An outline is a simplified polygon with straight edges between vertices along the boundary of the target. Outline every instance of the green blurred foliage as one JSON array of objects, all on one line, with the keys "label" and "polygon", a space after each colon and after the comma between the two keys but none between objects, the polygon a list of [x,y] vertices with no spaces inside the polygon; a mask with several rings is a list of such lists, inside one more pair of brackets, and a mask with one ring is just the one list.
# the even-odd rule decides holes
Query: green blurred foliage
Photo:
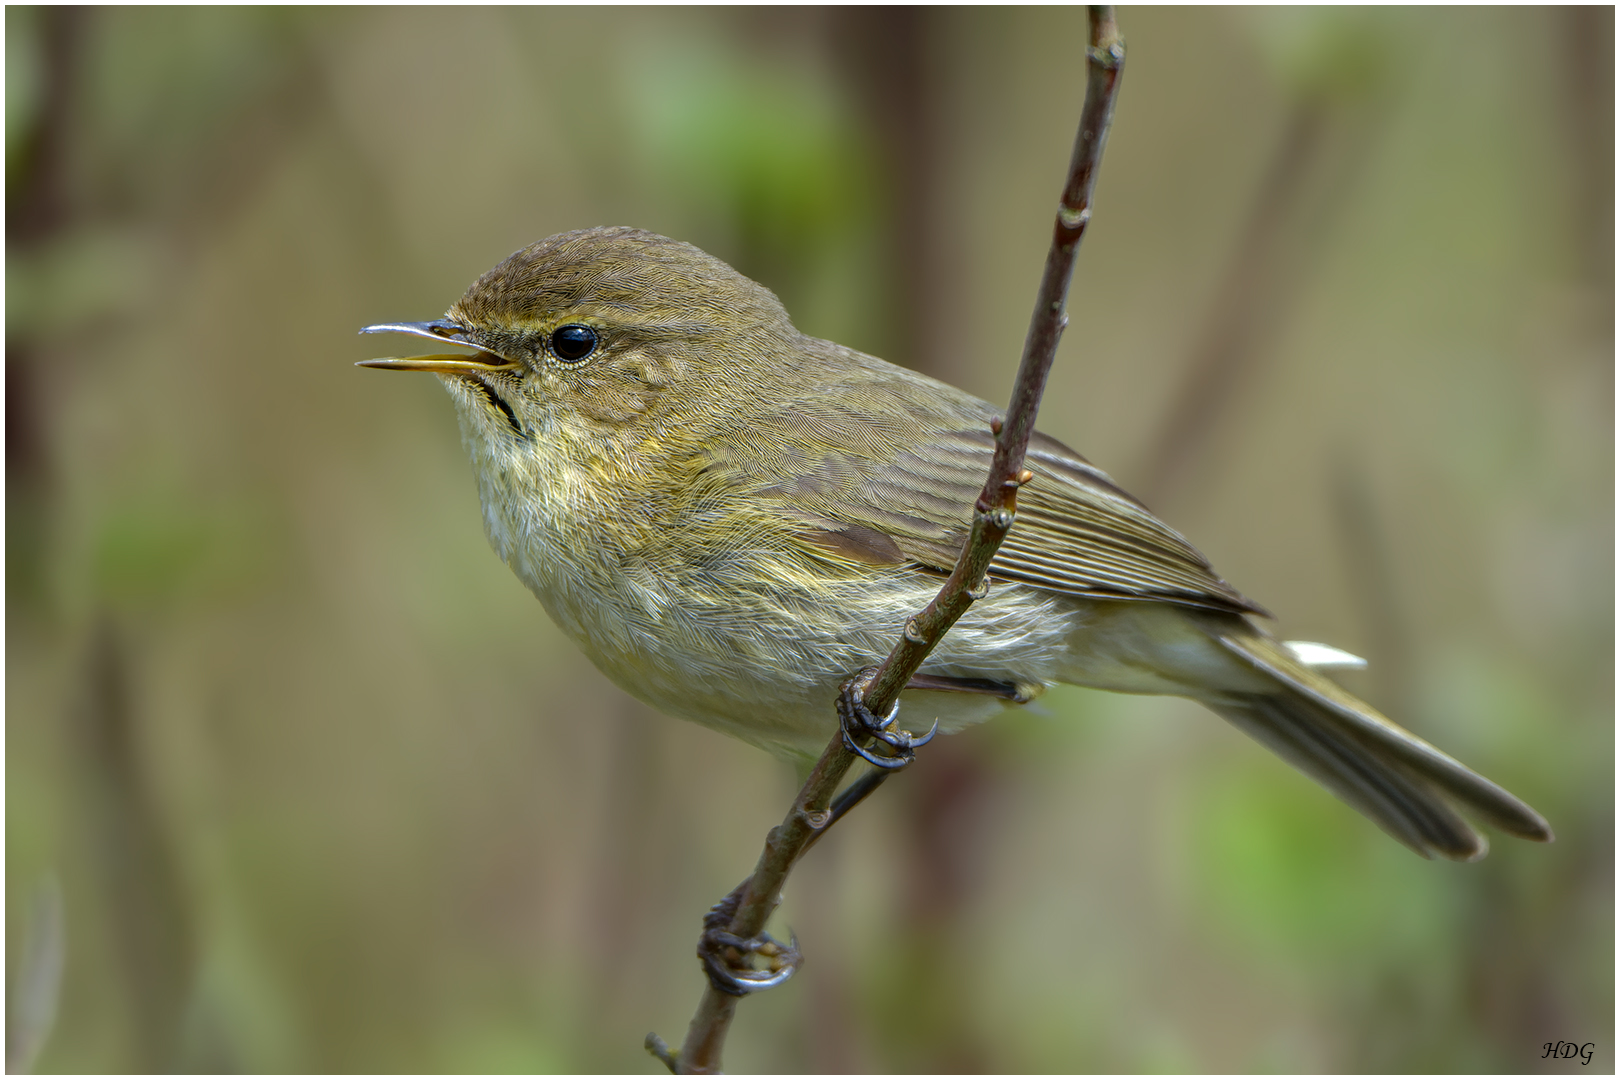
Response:
[{"label": "green blurred foliage", "polygon": [[1281,8],[1254,13],[1251,23],[1254,39],[1274,76],[1287,93],[1303,97],[1354,98],[1384,92],[1412,58],[1407,51],[1409,31],[1422,32],[1413,16],[1395,8],[1322,6],[1302,8]]},{"label": "green blurred foliage", "polygon": [[[1215,931],[1229,933],[1238,948],[1272,954],[1269,958],[1331,964],[1347,975],[1361,961],[1378,962],[1385,949],[1403,956],[1446,951],[1448,896],[1442,891],[1446,878],[1409,860],[1383,860],[1388,845],[1292,776],[1252,767],[1225,772],[1201,794],[1193,841],[1193,889]],[[1382,948],[1369,954],[1365,943],[1377,939]]]},{"label": "green blurred foliage", "polygon": [[[921,319],[938,331],[923,362],[993,400],[1010,384],[1081,97],[1083,15],[1060,9],[924,9],[891,25],[922,57],[925,161],[896,161],[882,88],[850,41],[887,15],[792,9],[9,9],[6,13],[8,251],[7,976],[17,1018],[55,1016],[35,1065],[47,1071],[655,1071],[642,1035],[681,1036],[702,985],[691,953],[701,913],[745,873],[791,792],[786,770],[738,743],[649,713],[592,671],[488,550],[451,410],[434,383],[355,370],[361,324],[436,315],[505,253],[563,228],[632,223],[695,242],[776,288],[803,329],[868,349]],[[733,1071],[1537,1071],[1543,1041],[1595,1041],[1591,1071],[1613,1071],[1613,460],[1612,11],[1122,9],[1130,62],[1042,426],[1137,489],[1254,221],[1277,225],[1236,388],[1180,486],[1143,494],[1239,587],[1277,611],[1284,636],[1332,641],[1375,661],[1352,689],[1539,806],[1560,834],[1546,849],[1505,840],[1479,865],[1425,864],[1194,705],[1065,689],[920,761],[815,851],[791,881],[783,914],[812,959],[786,989],[743,1004],[726,1059]],[[18,957],[52,954],[28,899],[59,880],[66,960],[57,1002]],[[1256,198],[1297,124],[1313,133],[1286,212]],[[924,234],[892,237],[882,215],[909,200],[937,214]],[[939,289],[908,314],[894,274],[923,266]],[[1336,466],[1367,491],[1367,522],[1334,501]]]}]

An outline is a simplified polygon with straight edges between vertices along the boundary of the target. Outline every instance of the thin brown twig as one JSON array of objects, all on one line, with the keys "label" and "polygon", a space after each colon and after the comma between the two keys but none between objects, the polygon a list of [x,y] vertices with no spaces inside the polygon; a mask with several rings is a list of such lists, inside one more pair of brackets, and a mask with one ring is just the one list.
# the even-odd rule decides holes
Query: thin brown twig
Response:
[{"label": "thin brown twig", "polygon": [[[891,653],[862,683],[862,702],[874,716],[887,716],[911,678],[944,635],[986,589],[988,564],[1014,524],[1017,488],[1032,477],[1022,466],[1042,393],[1067,319],[1064,308],[1077,250],[1088,224],[1095,178],[1106,141],[1124,60],[1124,46],[1110,5],[1089,7],[1088,85],[1068,175],[1056,217],[1053,237],[1005,421],[991,423],[996,440],[991,469],[976,503],[970,535],[953,570],[939,594],[910,621]],[[783,884],[793,865],[836,818],[830,808],[834,793],[856,758],[837,733],[809,775],[782,824],[772,829],[727,930],[739,939],[759,936],[778,904]],[[676,1073],[716,1073],[738,998],[707,987],[678,1054],[655,1035],[648,1035],[646,1047]]]}]

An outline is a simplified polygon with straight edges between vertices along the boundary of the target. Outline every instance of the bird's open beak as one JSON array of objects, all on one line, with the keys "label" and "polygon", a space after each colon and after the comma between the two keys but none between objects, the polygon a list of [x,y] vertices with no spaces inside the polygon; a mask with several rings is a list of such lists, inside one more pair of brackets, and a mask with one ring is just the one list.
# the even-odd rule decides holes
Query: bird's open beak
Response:
[{"label": "bird's open beak", "polygon": [[518,369],[520,365],[485,351],[470,338],[464,328],[445,319],[428,322],[410,322],[372,325],[362,328],[360,333],[406,333],[481,350],[474,355],[458,354],[434,354],[400,358],[380,358],[356,362],[358,366],[397,370],[434,372],[444,374],[477,374]]}]

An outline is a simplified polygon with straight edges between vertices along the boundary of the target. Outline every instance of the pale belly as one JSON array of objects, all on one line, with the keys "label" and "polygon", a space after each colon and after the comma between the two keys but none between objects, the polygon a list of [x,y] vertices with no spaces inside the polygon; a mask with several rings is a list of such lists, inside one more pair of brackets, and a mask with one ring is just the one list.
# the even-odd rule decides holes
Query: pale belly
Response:
[{"label": "pale belly", "polygon": [[[790,760],[814,759],[836,731],[835,698],[844,679],[882,659],[894,645],[906,621],[936,595],[942,578],[917,571],[885,571],[834,585],[834,600],[779,584],[770,592],[721,585],[697,575],[675,589],[635,574],[588,592],[575,579],[561,585],[527,580],[531,588],[596,666],[627,691],[662,711],[722,731]],[[1161,602],[1095,602],[1013,583],[998,583],[952,628],[921,669],[925,674],[1013,683],[1031,698],[1056,681],[1126,692],[1204,696],[1209,688],[1247,689],[1254,678],[1237,667],[1184,610]],[[923,732],[936,720],[945,733],[990,719],[1010,705],[1005,698],[979,693],[909,691],[902,696],[902,727]]]}]

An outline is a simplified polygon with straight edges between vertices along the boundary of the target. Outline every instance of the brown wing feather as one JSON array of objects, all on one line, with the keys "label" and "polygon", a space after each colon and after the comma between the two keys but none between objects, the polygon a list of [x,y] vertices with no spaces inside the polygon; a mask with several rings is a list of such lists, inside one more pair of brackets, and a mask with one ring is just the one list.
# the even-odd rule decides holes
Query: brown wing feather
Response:
[{"label": "brown wing feather", "polygon": [[[807,524],[818,546],[860,547],[864,562],[881,553],[941,571],[953,565],[967,536],[972,507],[988,471],[993,445],[988,429],[973,430],[969,413],[990,408],[966,396],[948,403],[961,429],[939,430],[938,399],[921,406],[910,395],[888,396],[909,388],[891,381],[866,395],[873,412],[858,414],[831,397],[802,403],[791,412],[746,426],[709,447],[711,466],[723,468],[753,498],[775,501],[779,513]],[[1266,613],[1224,582],[1200,553],[1101,472],[1060,442],[1037,433],[1026,460],[1036,479],[1020,492],[1017,523],[990,567],[993,577],[1075,595],[1108,599],[1150,599],[1240,613]],[[786,426],[800,435],[790,452],[768,434]],[[900,431],[910,438],[908,448],[896,455],[891,450]],[[859,530],[874,530],[893,541],[892,547]],[[827,530],[856,529],[831,539]]]},{"label": "brown wing feather", "polygon": [[[900,560],[942,571],[954,565],[968,533],[973,505],[985,481],[994,446],[988,425],[995,407],[950,386],[830,343],[805,338],[791,398],[746,401],[725,427],[704,440],[702,469],[710,481],[794,524],[794,539],[871,564],[889,556],[890,545],[860,529],[874,530],[891,540]],[[990,568],[993,577],[1080,596],[1164,601],[1237,613],[1265,613],[1224,582],[1196,549],[1072,449],[1037,432],[1025,460],[1035,479],[1019,492],[1017,521]]]},{"label": "brown wing feather", "polygon": [[[1017,522],[991,565],[992,576],[1077,595],[1110,599],[1153,599],[1236,612],[1266,613],[1225,583],[1196,549],[1079,455],[1054,439],[1036,434],[1025,462],[1036,478],[1019,492]],[[872,482],[872,495],[889,510],[887,530],[904,553],[921,564],[943,569],[953,565],[967,534],[970,509],[988,470],[993,445],[988,431],[941,432],[925,444],[901,455]],[[950,527],[910,530],[894,517],[896,510],[907,517],[954,522]],[[859,507],[845,506],[844,512],[859,512]]]}]

